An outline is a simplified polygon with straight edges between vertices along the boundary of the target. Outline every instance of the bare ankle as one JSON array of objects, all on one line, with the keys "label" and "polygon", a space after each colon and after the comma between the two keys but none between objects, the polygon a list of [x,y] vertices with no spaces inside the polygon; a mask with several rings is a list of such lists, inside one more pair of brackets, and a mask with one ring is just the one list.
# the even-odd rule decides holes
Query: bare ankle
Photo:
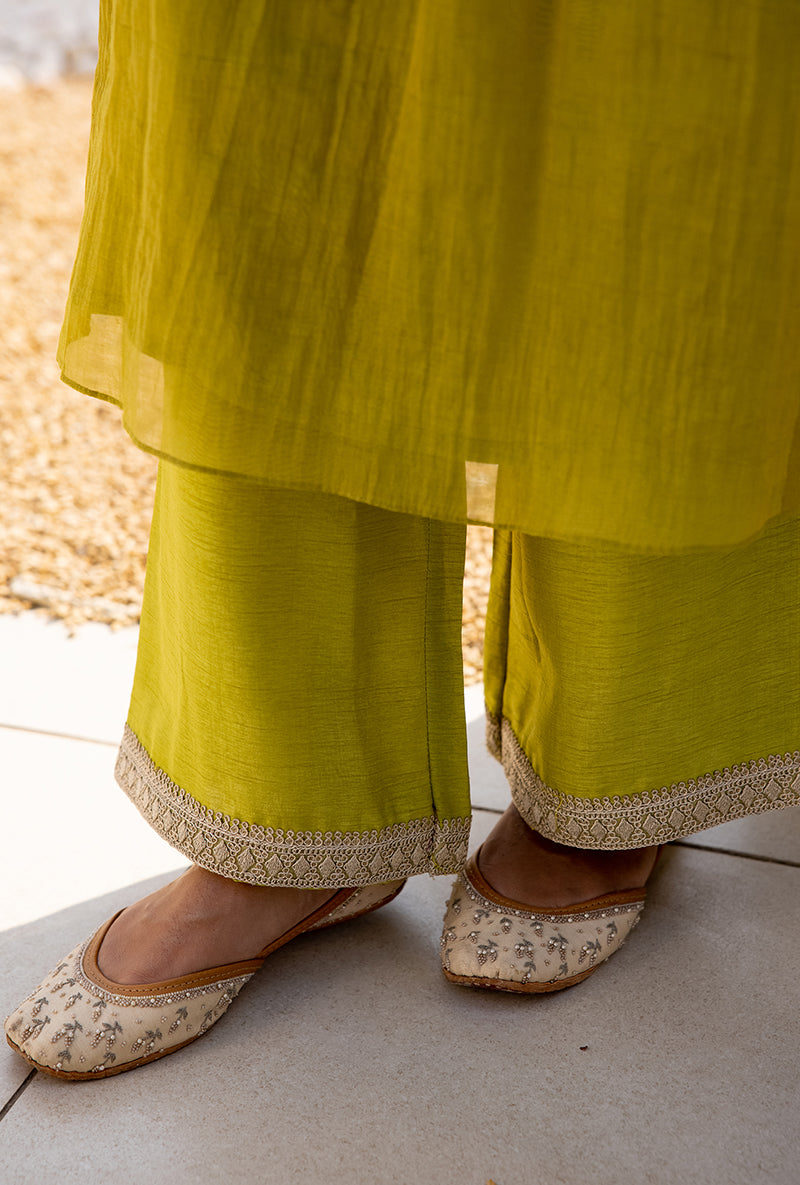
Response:
[{"label": "bare ankle", "polygon": [[511,806],[501,818],[481,849],[480,868],[488,883],[501,894],[528,906],[539,905],[545,908],[557,908],[577,904],[611,892],[643,888],[655,862],[657,849],[649,848],[615,851],[590,850],[570,847],[549,839],[530,829],[515,807]]}]

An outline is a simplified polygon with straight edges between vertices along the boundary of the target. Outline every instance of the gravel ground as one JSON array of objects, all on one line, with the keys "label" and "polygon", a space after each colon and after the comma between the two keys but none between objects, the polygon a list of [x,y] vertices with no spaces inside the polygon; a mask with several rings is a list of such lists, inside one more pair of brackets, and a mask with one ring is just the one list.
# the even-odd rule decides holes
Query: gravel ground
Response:
[{"label": "gravel ground", "polygon": [[[0,613],[35,608],[74,627],[87,620],[127,626],[139,620],[156,462],[137,449],[121,429],[117,409],[61,385],[54,356],[81,215],[91,90],[90,80],[72,77],[46,86],[0,90],[0,377],[0,483],[3,525],[0,552]],[[491,560],[491,530],[470,527],[465,577],[463,639],[465,682],[471,685],[482,678],[483,625]]]}]

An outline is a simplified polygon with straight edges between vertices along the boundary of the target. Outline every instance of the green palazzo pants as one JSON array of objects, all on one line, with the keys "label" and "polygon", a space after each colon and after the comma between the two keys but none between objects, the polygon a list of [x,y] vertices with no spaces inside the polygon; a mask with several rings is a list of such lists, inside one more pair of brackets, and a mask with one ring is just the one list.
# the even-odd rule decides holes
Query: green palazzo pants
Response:
[{"label": "green palazzo pants", "polygon": [[[160,467],[134,690],[117,769],[118,781],[151,824],[188,858],[225,876],[258,884],[334,887],[458,869],[466,854],[470,816],[460,643],[465,527],[381,509],[331,494],[272,489],[245,479],[202,473],[164,462]],[[665,557],[630,554],[617,546],[567,544],[498,530],[486,642],[486,689],[491,747],[506,768],[514,801],[530,824],[559,842],[597,848],[638,847],[678,837],[735,816],[800,802],[800,709],[796,676],[800,662],[800,522],[787,518],[749,544],[725,551]]]},{"label": "green palazzo pants", "polygon": [[336,496],[270,489],[253,482],[199,473],[164,462],[160,465],[133,696],[117,772],[121,784],[154,827],[193,861],[229,877],[260,884],[326,886],[369,884],[422,872],[452,872],[465,858],[470,814],[460,650],[461,600],[465,528],[385,511]]}]

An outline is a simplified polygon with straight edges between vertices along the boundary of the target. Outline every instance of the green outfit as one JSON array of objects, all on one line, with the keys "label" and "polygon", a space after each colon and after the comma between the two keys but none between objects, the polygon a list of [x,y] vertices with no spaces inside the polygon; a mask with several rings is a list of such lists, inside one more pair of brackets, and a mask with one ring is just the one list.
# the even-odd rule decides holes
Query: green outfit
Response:
[{"label": "green outfit", "polygon": [[455,632],[460,538],[469,519],[498,528],[486,670],[491,737],[523,814],[548,834],[579,845],[636,846],[798,798],[798,514],[800,510],[800,361],[795,344],[800,272],[800,125],[794,110],[800,8],[787,0],[619,0],[507,0],[500,11],[486,0],[239,0],[235,2],[104,3],[84,223],[58,356],[66,382],[119,404],[133,439],[164,458],[137,676],[119,776],[149,818],[196,859],[247,879],[339,884],[398,860],[404,869],[443,871],[461,859],[467,810]]}]

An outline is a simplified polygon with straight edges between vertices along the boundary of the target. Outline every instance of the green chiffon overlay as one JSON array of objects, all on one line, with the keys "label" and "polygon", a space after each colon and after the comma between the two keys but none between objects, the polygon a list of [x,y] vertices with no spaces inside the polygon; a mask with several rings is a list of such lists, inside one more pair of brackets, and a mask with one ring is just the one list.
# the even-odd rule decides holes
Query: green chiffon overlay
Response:
[{"label": "green chiffon overlay", "polygon": [[551,538],[610,541],[655,553],[730,546],[755,536],[768,521],[800,510],[800,356],[796,344],[800,291],[800,121],[797,117],[800,6],[792,0],[461,0],[168,0],[104,0],[83,229],[58,356],[66,382],[121,405],[127,430],[143,447],[187,465],[260,479],[276,487],[325,491],[386,508],[457,522],[472,519]]}]

